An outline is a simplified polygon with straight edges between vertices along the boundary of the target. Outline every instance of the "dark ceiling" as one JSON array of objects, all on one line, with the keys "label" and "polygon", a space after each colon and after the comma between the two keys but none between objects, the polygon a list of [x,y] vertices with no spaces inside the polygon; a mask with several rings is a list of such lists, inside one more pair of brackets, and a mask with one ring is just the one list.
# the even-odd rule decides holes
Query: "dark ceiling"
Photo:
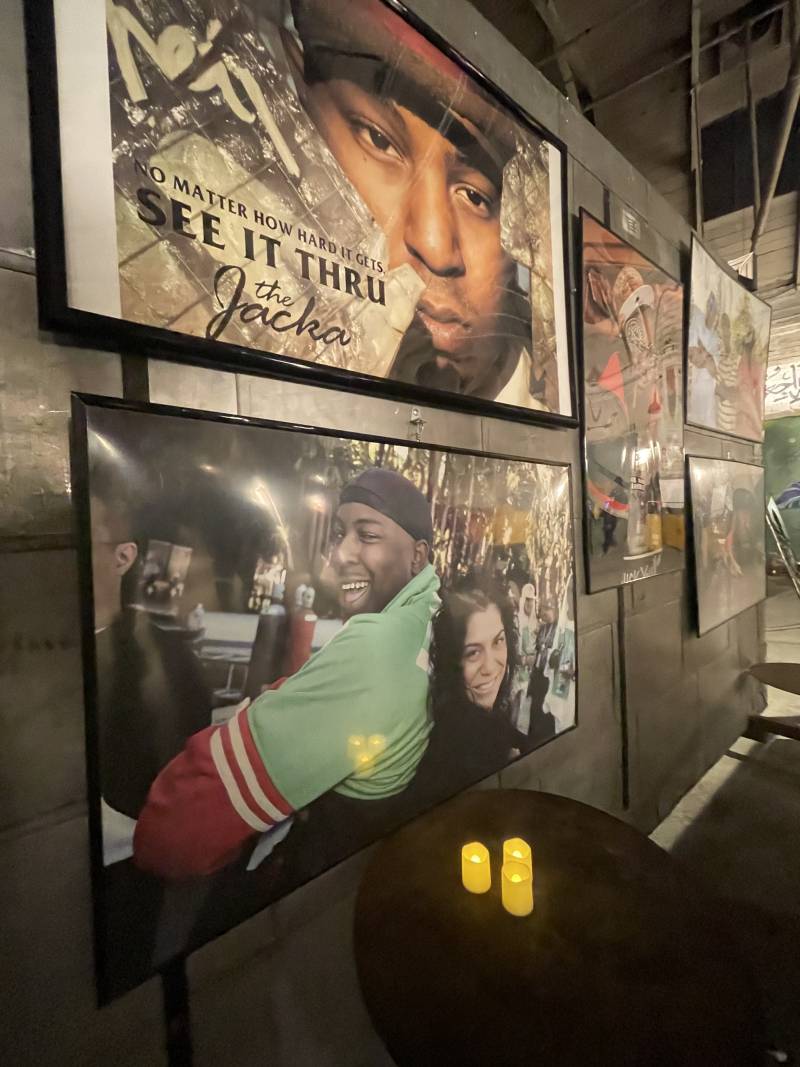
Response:
[{"label": "dark ceiling", "polygon": [[[758,113],[758,150],[761,192],[767,186],[784,108],[784,93],[794,40],[800,29],[800,0],[752,0],[592,0],[471,0],[480,12],[566,95],[692,225],[728,260],[742,258],[752,249],[754,187],[747,91],[748,25],[751,93]],[[758,249],[757,280],[758,290],[774,304],[782,329],[773,339],[771,360],[800,358],[800,326],[786,328],[793,316],[800,324],[800,292],[798,288],[798,186],[800,182],[800,133],[794,124],[779,185]],[[696,92],[704,182],[699,214],[696,205],[691,111],[693,20],[697,45]]]}]

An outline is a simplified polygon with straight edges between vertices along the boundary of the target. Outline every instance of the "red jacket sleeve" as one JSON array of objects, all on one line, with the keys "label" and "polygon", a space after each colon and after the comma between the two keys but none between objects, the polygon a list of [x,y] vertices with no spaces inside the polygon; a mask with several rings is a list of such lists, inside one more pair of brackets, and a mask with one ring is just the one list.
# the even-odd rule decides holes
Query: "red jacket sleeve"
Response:
[{"label": "red jacket sleeve", "polygon": [[255,835],[269,830],[291,814],[293,810],[272,783],[250,732],[247,708],[243,708],[224,726],[212,726],[191,737],[183,751],[162,770],[153,783],[137,823],[134,835],[134,862],[142,869],[165,879],[178,880],[210,874],[236,859],[244,844]]}]

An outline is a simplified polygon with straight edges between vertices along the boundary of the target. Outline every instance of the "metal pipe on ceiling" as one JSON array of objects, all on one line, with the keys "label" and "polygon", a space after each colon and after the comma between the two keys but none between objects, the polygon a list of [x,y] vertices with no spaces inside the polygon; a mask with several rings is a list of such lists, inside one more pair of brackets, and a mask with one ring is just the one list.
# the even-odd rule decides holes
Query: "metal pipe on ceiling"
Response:
[{"label": "metal pipe on ceiling", "polygon": [[703,237],[703,178],[702,143],[699,101],[700,75],[700,36],[702,0],[692,0],[691,15],[690,110],[690,148],[691,168],[694,180],[694,204],[695,228],[700,236]]},{"label": "metal pipe on ceiling", "polygon": [[[619,88],[596,98],[585,105],[583,111],[594,109],[663,74],[692,60],[692,53],[691,49],[658,68]],[[789,0],[781,0],[757,15],[743,21],[732,28],[716,36],[709,41],[699,47],[700,54],[720,44],[786,7]]]},{"label": "metal pipe on ceiling", "polygon": [[770,176],[766,192],[761,203],[752,235],[751,246],[753,253],[757,253],[757,245],[764,229],[777,186],[800,97],[800,42],[795,42],[791,64],[785,88],[785,98],[783,116],[776,144]]},{"label": "metal pipe on ceiling", "polygon": [[756,218],[760,210],[761,198],[761,186],[758,147],[758,131],[756,101],[753,87],[751,61],[751,27],[748,26],[746,31],[745,46],[745,73],[746,95],[751,145],[751,161],[754,211]]}]

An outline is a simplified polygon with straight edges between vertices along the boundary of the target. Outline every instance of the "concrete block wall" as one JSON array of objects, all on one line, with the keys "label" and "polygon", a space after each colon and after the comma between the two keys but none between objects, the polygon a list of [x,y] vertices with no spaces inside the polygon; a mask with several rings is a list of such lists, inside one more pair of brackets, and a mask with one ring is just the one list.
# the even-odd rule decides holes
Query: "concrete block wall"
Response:
[{"label": "concrete block wall", "polygon": [[[3,1063],[133,1067],[164,1064],[159,984],[154,980],[101,1011],[94,1006],[76,554],[72,530],[67,439],[70,390],[122,395],[120,357],[84,349],[39,331],[36,318],[32,220],[21,0],[8,0],[0,8],[0,57],[5,83],[0,99],[0,180],[5,194],[0,229],[0,676],[3,744],[0,748],[0,902],[4,1003],[0,1018],[0,1059]],[[580,727],[485,783],[484,787],[528,787],[563,793],[620,815],[649,831],[741,731],[748,711],[759,708],[759,691],[742,680],[742,669],[760,655],[759,611],[755,608],[701,639],[692,634],[686,576],[668,575],[590,597],[584,594],[578,433],[426,410],[423,440],[572,463],[579,594]],[[355,978],[351,941],[352,900],[366,856],[355,857],[195,954],[189,964],[196,1058],[200,1066],[268,1063],[273,1067],[391,1067],[363,1009]],[[583,206],[622,232],[623,208],[639,220],[638,247],[673,273],[687,264],[690,229],[619,154],[463,0],[415,0],[410,6],[569,147],[569,216]],[[408,436],[409,405],[316,388],[150,360],[148,371],[151,400],[194,407]],[[758,449],[693,432],[687,434],[687,452],[753,459]]]}]

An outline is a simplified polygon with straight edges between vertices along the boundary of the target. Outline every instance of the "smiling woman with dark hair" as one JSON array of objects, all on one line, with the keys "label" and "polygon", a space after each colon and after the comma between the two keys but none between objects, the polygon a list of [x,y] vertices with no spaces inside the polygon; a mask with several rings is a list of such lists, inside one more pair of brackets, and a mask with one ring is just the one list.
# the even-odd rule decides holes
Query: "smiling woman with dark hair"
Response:
[{"label": "smiling woman with dark hair", "polygon": [[514,607],[509,597],[499,588],[487,584],[482,586],[469,585],[444,594],[442,607],[433,622],[431,700],[435,720],[447,705],[466,702],[510,723],[511,697],[511,684],[518,657],[517,625]]},{"label": "smiling woman with dark hair", "polygon": [[429,702],[433,724],[428,751],[423,759],[412,787],[414,793],[424,795],[427,802],[440,799],[496,772],[527,747],[527,739],[511,724],[512,685],[519,656],[515,610],[510,598],[496,585],[471,582],[442,594],[443,603],[433,622]]}]

